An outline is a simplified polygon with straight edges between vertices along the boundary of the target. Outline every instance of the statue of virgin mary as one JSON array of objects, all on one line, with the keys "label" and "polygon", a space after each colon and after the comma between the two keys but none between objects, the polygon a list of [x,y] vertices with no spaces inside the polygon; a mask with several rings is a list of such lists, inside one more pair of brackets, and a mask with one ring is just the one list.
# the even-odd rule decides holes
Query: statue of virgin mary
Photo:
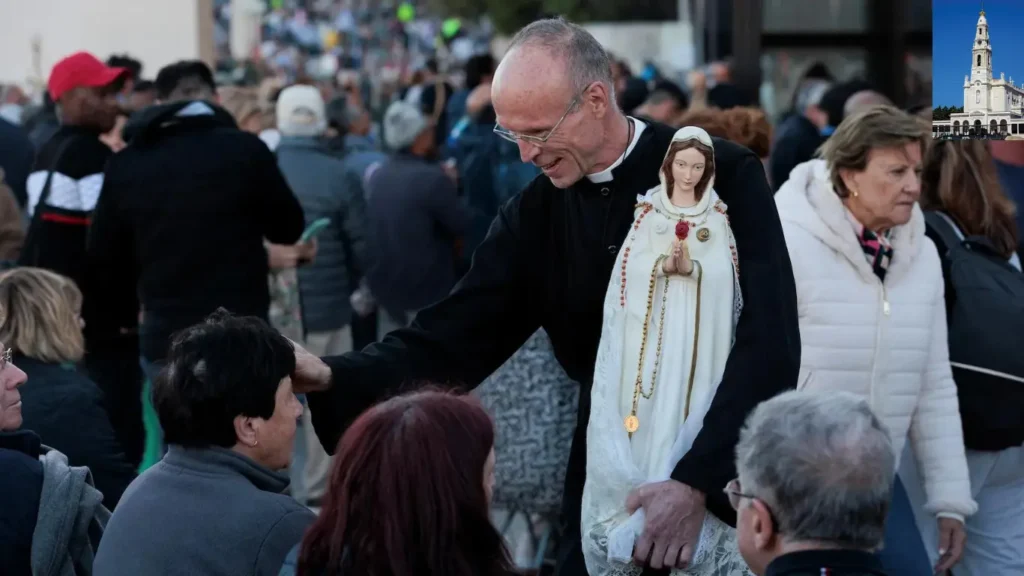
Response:
[{"label": "statue of virgin mary", "polygon": [[[592,404],[587,435],[587,465],[582,514],[583,548],[588,571],[593,576],[640,575],[642,568],[632,563],[633,548],[644,526],[643,508],[630,515],[625,506],[630,491],[644,484],[667,480],[677,463],[691,447],[722,378],[742,304],[736,248],[725,205],[714,191],[714,154],[712,138],[701,128],[683,127],[674,136],[661,167],[660,184],[638,198],[634,222],[618,255],[605,299],[603,324],[592,390]],[[738,576],[749,572],[737,549],[734,529],[707,513],[693,560],[686,570],[673,570],[672,575]]]}]

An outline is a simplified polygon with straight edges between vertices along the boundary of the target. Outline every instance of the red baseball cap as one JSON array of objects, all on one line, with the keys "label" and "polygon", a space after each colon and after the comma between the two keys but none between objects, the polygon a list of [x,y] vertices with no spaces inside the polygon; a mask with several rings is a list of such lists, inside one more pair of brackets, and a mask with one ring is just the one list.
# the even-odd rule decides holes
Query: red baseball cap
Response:
[{"label": "red baseball cap", "polygon": [[91,54],[84,52],[77,52],[61,60],[53,67],[48,83],[48,90],[52,99],[56,101],[67,92],[78,87],[100,87],[108,85],[130,72],[127,68],[108,66]]}]

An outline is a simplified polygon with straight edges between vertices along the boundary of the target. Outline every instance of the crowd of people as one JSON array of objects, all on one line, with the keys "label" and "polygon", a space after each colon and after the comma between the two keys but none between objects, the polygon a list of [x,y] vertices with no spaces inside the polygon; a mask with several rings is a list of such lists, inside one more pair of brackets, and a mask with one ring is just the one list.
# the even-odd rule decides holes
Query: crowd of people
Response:
[{"label": "crowd of people", "polygon": [[[927,118],[898,108],[864,80],[837,80],[818,65],[797,86],[790,113],[775,124],[731,82],[728,62],[715,63],[680,86],[649,69],[636,76],[578,25],[554,17],[522,28],[500,59],[484,52],[467,59],[458,82],[436,61],[426,61],[389,93],[368,98],[356,70],[325,79],[275,74],[254,86],[218,86],[214,71],[198,60],[170,64],[148,82],[134,59],[74,53],[53,66],[42,108],[0,118],[0,471],[0,563],[5,574],[488,575],[520,574],[529,557],[550,555],[559,576],[890,574],[1012,575],[1024,572],[1024,369],[1013,338],[1023,325],[1024,149],[1008,141],[931,141]],[[527,511],[529,537],[546,530],[538,550],[522,551],[494,518],[511,507]],[[530,493],[555,501],[558,511],[531,509]],[[158,439],[158,463],[145,463],[147,437]],[[143,424],[149,404],[159,425]]]}]

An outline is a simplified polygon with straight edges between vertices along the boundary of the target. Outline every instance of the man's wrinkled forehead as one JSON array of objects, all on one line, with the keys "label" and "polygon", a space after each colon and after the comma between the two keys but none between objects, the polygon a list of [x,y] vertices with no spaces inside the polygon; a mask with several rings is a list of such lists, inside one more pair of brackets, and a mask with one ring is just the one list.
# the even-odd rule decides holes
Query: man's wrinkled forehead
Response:
[{"label": "man's wrinkled forehead", "polygon": [[568,79],[568,73],[566,57],[557,51],[544,46],[528,44],[514,47],[503,57],[496,70],[493,81],[498,82],[502,80],[519,83],[527,82],[532,83],[546,84],[558,79]]},{"label": "man's wrinkled forehead", "polygon": [[500,64],[492,85],[492,99],[499,124],[505,126],[504,122],[530,124],[508,128],[522,131],[533,129],[551,128],[542,124],[554,122],[573,98],[571,81],[563,62],[534,47],[521,47],[509,52]]}]

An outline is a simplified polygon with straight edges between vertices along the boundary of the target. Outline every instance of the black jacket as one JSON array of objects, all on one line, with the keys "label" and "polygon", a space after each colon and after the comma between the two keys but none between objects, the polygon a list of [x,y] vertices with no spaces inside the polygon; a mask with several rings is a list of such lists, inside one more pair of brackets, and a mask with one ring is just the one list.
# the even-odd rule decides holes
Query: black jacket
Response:
[{"label": "black jacket", "polygon": [[5,576],[31,576],[30,554],[33,535],[36,525],[43,480],[43,469],[38,459],[40,451],[40,438],[28,430],[12,432],[0,432],[0,566]]},{"label": "black jacket", "polygon": [[4,174],[2,180],[9,185],[20,207],[24,208],[27,199],[26,184],[35,156],[35,149],[22,127],[13,124],[4,119],[0,118],[0,167]]},{"label": "black jacket", "polygon": [[160,360],[165,356],[170,334],[200,321],[221,306],[237,314],[266,317],[269,305],[267,256],[262,240],[290,245],[300,237],[304,224],[302,208],[278,170],[275,156],[257,136],[239,130],[230,115],[219,107],[201,102],[181,102],[147,108],[139,119],[131,144],[108,163],[102,192],[93,217],[87,252],[89,277],[86,295],[86,322],[90,330],[112,332],[137,323],[138,294],[145,312],[141,333],[141,354],[150,360]]},{"label": "black jacket", "polygon": [[794,113],[785,119],[777,128],[775,138],[771,148],[772,153],[769,159],[769,166],[772,188],[776,193],[788,179],[790,173],[797,165],[812,159],[824,140],[816,126],[802,114]]},{"label": "black jacket", "polygon": [[100,388],[88,378],[71,367],[42,362],[19,355],[13,362],[28,375],[28,384],[20,388],[22,397],[23,427],[37,433],[44,444],[66,454],[70,466],[87,466],[92,473],[95,486],[104,496],[103,505],[113,511],[124,491],[136,476],[136,470],[128,461],[115,435]]},{"label": "black jacket", "polygon": [[[614,262],[633,219],[637,196],[658,184],[659,169],[675,129],[652,123],[642,134],[633,151],[613,173],[614,181],[598,185],[584,179],[566,190],[557,190],[545,176],[540,176],[500,209],[487,237],[474,254],[471,269],[446,299],[420,312],[411,328],[397,331],[362,352],[325,359],[333,371],[333,389],[309,395],[314,425],[325,449],[332,453],[344,427],[376,399],[399,392],[404,381],[430,379],[475,387],[503,363],[541,326],[549,333],[556,357],[571,378],[582,384],[577,425],[566,476],[563,511],[569,534],[577,537],[585,472],[585,440],[590,408],[590,389],[602,324],[602,307]],[[796,385],[800,352],[795,283],[782,229],[761,161],[749,150],[731,142],[715,138],[716,190],[727,206],[738,249],[741,289],[745,304],[722,381],[694,445],[678,465],[672,477],[706,493],[708,510],[729,523],[736,517],[721,489],[735,476],[734,449],[743,420],[756,404]]]},{"label": "black jacket", "polygon": [[[25,243],[19,257],[19,265],[43,268],[71,278],[81,289],[86,275],[85,256],[90,219],[102,187],[104,168],[114,152],[99,139],[100,133],[89,127],[64,125],[38,150],[31,172],[26,183],[28,212],[38,216],[34,225],[29,226]],[[48,176],[52,172],[49,195],[44,208],[38,206]]]},{"label": "black jacket", "polygon": [[776,558],[767,567],[765,576],[819,576],[827,574],[829,576],[887,576],[882,567],[881,561],[874,555],[868,552],[853,550],[835,549],[837,550],[812,550],[789,553]]},{"label": "black jacket", "polygon": [[366,276],[370,289],[381,308],[398,315],[425,307],[445,297],[456,283],[456,240],[470,229],[473,212],[458,196],[456,185],[435,162],[408,154],[397,153],[385,161],[379,170],[373,173],[366,185],[368,245],[371,263]]}]

